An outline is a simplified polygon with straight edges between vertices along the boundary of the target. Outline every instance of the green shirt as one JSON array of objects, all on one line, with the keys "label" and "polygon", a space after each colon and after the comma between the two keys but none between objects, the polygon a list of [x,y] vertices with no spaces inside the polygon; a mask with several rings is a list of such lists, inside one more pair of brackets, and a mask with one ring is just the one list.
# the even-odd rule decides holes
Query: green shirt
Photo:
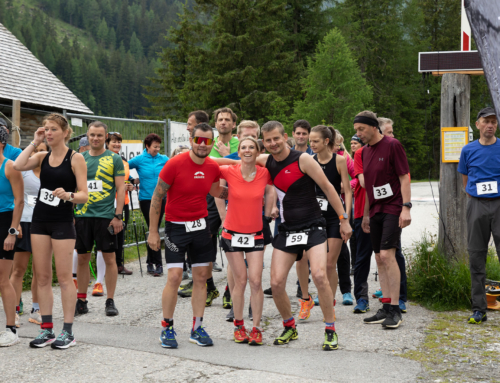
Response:
[{"label": "green shirt", "polygon": [[91,156],[89,151],[84,152],[83,155],[87,165],[87,180],[89,196],[87,203],[83,204],[78,204],[75,214],[76,217],[92,217],[113,219],[115,212],[115,198],[116,190],[114,177],[125,175],[124,166],[121,157],[109,150],[105,150],[100,156]]},{"label": "green shirt", "polygon": [[[232,137],[230,141],[229,140],[230,153],[228,154],[231,154],[238,151],[239,141],[236,137]],[[214,143],[214,145],[209,155],[211,157],[217,158],[221,158],[224,157],[220,155],[215,148],[219,139],[219,137],[217,137]]]}]

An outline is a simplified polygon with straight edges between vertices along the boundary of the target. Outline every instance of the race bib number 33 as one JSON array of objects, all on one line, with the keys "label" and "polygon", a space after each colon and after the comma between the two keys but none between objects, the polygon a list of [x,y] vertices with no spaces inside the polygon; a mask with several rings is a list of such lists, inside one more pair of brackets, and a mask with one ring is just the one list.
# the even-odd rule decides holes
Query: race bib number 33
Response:
[{"label": "race bib number 33", "polygon": [[49,189],[42,188],[40,191],[40,196],[39,201],[51,206],[58,206],[60,201],[60,199],[52,194],[52,191],[48,190]]},{"label": "race bib number 33", "polygon": [[486,182],[476,183],[477,190],[477,194],[479,195],[490,194],[497,194],[498,192],[498,185],[497,181],[490,181]]},{"label": "race bib number 33", "polygon": [[383,199],[394,195],[391,187],[389,183],[386,184],[378,187],[373,186],[374,195],[374,199]]},{"label": "race bib number 33", "polygon": [[192,232],[196,231],[203,230],[206,228],[206,221],[203,217],[202,219],[194,221],[189,222],[185,222],[186,232]]},{"label": "race bib number 33", "polygon": [[302,245],[306,245],[308,240],[308,234],[306,233],[294,233],[288,235],[286,241],[286,246]]}]

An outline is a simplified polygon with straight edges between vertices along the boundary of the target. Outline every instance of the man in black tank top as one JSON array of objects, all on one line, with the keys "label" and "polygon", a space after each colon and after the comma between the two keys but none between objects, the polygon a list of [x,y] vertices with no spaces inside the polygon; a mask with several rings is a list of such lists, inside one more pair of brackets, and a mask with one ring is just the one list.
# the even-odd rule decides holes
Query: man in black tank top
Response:
[{"label": "man in black tank top", "polygon": [[280,346],[298,338],[295,321],[292,315],[290,302],[285,290],[287,277],[292,266],[302,252],[306,251],[310,261],[313,280],[318,290],[320,305],[324,315],[326,326],[326,334],[322,350],[333,350],[338,348],[338,341],[334,323],[333,298],[326,272],[327,250],[327,241],[326,228],[316,196],[315,188],[317,184],[324,192],[329,202],[340,218],[340,232],[345,242],[350,238],[352,231],[339,196],[328,180],[317,162],[310,156],[287,148],[286,143],[287,137],[282,124],[276,121],[270,121],[262,126],[264,146],[271,155],[260,156],[257,160],[259,165],[266,166],[271,175],[281,203],[280,213],[282,220],[278,234],[273,241],[271,284],[274,301],[283,319],[284,331],[273,343]]}]

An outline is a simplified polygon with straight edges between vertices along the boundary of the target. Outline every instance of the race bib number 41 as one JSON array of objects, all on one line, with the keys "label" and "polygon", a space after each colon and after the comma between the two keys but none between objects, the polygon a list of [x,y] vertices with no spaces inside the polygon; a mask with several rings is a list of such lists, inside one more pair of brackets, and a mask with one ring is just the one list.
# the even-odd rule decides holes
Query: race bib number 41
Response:
[{"label": "race bib number 41", "polygon": [[206,221],[203,217],[202,219],[194,221],[189,222],[185,222],[186,232],[192,232],[196,231],[203,230],[206,228]]},{"label": "race bib number 41", "polygon": [[394,195],[391,187],[389,183],[385,184],[385,185],[377,187],[373,186],[374,192],[374,198],[378,200],[379,199],[383,199]]},{"label": "race bib number 41", "polygon": [[476,183],[477,190],[477,194],[479,195],[490,194],[497,194],[498,192],[498,185],[497,181],[490,181],[486,182]]},{"label": "race bib number 41", "polygon": [[58,206],[59,204],[60,199],[52,194],[52,191],[48,190],[49,189],[42,188],[40,191],[40,196],[39,201],[51,206]]},{"label": "race bib number 41", "polygon": [[89,194],[91,192],[101,192],[103,191],[102,180],[90,180],[88,181],[87,182],[88,190]]},{"label": "race bib number 41", "polygon": [[302,245],[306,245],[308,240],[308,234],[306,233],[294,233],[288,235],[286,241],[286,246]]},{"label": "race bib number 41", "polygon": [[232,237],[231,241],[231,245],[232,247],[236,247],[251,248],[255,246],[255,243],[254,236],[250,235],[238,234],[233,234]]}]

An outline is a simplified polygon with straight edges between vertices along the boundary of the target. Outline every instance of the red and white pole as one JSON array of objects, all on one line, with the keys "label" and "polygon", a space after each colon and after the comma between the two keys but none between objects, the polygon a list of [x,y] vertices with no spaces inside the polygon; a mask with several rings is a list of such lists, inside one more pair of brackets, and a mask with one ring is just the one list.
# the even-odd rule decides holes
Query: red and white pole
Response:
[{"label": "red and white pole", "polygon": [[464,0],[461,0],[462,5],[461,8],[461,51],[470,51],[471,49],[471,29],[467,16],[464,6]]}]

